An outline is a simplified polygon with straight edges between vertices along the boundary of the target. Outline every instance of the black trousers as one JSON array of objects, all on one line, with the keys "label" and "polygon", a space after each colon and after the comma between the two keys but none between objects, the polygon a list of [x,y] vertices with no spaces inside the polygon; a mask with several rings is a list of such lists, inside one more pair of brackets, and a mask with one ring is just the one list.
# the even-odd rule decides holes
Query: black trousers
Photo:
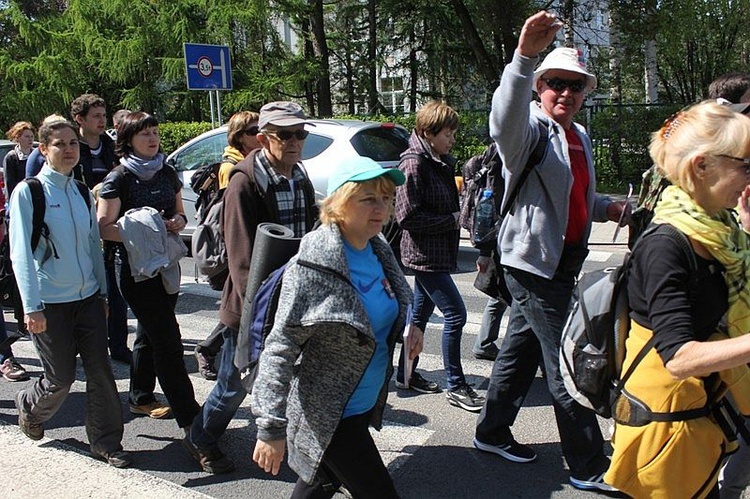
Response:
[{"label": "black trousers", "polygon": [[324,454],[319,470],[311,485],[298,478],[291,497],[295,499],[328,499],[334,496],[341,484],[345,485],[355,499],[371,498],[376,499],[398,499],[398,495],[392,480],[381,458],[368,429],[371,416],[371,411],[364,414],[349,417],[341,420]]},{"label": "black trousers", "polygon": [[120,281],[122,293],[139,322],[133,349],[133,360],[131,367],[130,404],[142,405],[153,401],[154,379],[155,375],[169,403],[178,425],[182,428],[191,424],[200,407],[195,399],[193,388],[183,360],[184,351],[179,328],[174,310],[178,294],[168,295],[159,276],[136,283],[131,275],[129,266],[123,263],[121,268]]}]

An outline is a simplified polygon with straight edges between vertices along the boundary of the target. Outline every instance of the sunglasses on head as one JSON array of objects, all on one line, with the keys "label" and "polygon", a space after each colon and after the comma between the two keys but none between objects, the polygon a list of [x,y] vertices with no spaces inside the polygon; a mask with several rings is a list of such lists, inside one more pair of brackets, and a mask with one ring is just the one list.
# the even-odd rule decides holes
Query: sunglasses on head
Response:
[{"label": "sunglasses on head", "polygon": [[257,126],[253,126],[244,130],[243,129],[244,134],[249,135],[257,135],[259,132],[259,127]]},{"label": "sunglasses on head", "polygon": [[586,82],[581,80],[569,80],[558,78],[550,78],[548,79],[541,79],[546,83],[548,87],[557,92],[563,92],[566,88],[575,93],[579,93],[583,91],[586,86]]},{"label": "sunglasses on head", "polygon": [[305,140],[309,134],[309,131],[302,129],[294,131],[282,130],[264,132],[275,137],[282,141],[287,141],[294,137],[298,140]]}]

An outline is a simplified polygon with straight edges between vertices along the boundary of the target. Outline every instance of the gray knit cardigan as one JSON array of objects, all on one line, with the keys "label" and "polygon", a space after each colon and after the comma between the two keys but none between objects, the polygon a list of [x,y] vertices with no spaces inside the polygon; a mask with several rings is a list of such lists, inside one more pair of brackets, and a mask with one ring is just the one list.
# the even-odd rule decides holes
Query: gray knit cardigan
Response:
[{"label": "gray knit cardigan", "polygon": [[[302,240],[298,255],[292,259],[285,272],[274,326],[266,341],[252,395],[252,410],[256,417],[258,439],[265,441],[287,439],[289,465],[305,482],[312,482],[348,401],[359,382],[375,351],[374,335],[364,307],[351,282],[341,234],[337,225],[331,223],[307,234]],[[391,361],[370,424],[378,430],[382,424],[382,414],[393,369],[392,360],[396,342],[403,332],[407,305],[412,301],[412,292],[387,242],[378,235],[370,241],[399,304],[399,313],[388,338],[389,353]],[[316,268],[296,264],[297,258],[312,263]]]}]

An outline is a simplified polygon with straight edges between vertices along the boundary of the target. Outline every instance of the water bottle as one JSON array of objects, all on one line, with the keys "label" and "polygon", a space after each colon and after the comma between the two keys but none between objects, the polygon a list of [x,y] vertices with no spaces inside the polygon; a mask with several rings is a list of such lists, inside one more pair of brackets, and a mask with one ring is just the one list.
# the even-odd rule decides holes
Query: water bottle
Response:
[{"label": "water bottle", "polygon": [[475,207],[475,211],[473,227],[473,238],[475,242],[481,242],[491,233],[496,221],[496,211],[493,193],[492,189],[485,189],[480,200]]}]

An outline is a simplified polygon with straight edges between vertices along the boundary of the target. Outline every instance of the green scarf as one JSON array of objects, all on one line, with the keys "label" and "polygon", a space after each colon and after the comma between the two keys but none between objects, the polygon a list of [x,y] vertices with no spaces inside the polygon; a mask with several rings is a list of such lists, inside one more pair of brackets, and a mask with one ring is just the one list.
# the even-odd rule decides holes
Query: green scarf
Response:
[{"label": "green scarf", "polygon": [[678,187],[670,185],[664,192],[655,209],[655,219],[670,224],[684,233],[692,240],[702,244],[713,257],[726,268],[725,281],[729,290],[728,299],[729,308],[727,315],[729,336],[734,337],[750,332],[750,289],[747,285],[750,281],[750,238],[739,225],[733,213],[726,209],[711,217],[686,193]]}]

